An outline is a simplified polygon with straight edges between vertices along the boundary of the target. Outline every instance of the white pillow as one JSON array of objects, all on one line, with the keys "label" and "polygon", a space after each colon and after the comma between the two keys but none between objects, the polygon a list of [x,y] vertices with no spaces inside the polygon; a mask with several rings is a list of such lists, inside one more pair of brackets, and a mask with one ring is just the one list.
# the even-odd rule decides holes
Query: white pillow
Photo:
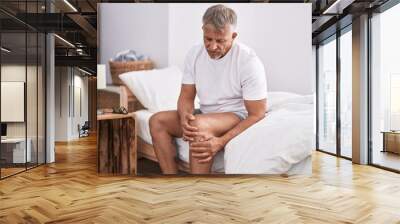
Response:
[{"label": "white pillow", "polygon": [[288,92],[281,92],[278,91],[274,92],[268,92],[267,97],[267,103],[269,108],[274,108],[272,107],[278,106],[285,103],[285,102],[289,100],[301,96],[299,95],[294,93]]},{"label": "white pillow", "polygon": [[268,92],[267,104],[268,110],[271,110],[285,104],[291,103],[308,104],[312,104],[314,100],[314,96],[312,95],[302,95],[290,92],[281,92],[277,91],[275,92]]},{"label": "white pillow", "polygon": [[153,113],[166,110],[177,110],[177,103],[180,92],[181,86],[182,73],[179,68],[175,66],[165,68],[149,70],[127,72],[119,75],[119,77],[137,98],[143,106]]}]

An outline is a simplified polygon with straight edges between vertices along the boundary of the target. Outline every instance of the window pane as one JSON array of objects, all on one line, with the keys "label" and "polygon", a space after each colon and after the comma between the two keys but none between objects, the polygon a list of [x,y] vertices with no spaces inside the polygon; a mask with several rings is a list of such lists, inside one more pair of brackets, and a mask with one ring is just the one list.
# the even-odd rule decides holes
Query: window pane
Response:
[{"label": "window pane", "polygon": [[38,68],[38,163],[41,164],[45,163],[45,62],[46,58],[45,45],[46,44],[45,35],[39,32],[38,55],[38,61],[39,59]]},{"label": "window pane", "polygon": [[0,162],[2,178],[25,170],[25,163],[30,161],[30,144],[26,142],[26,121],[24,117],[25,108],[24,103],[26,84],[26,32],[19,32],[17,33],[1,33],[1,48],[7,50],[1,50],[1,107],[1,122],[3,127],[1,145],[1,158]]},{"label": "window pane", "polygon": [[400,131],[400,65],[399,61],[400,55],[400,34],[399,30],[400,18],[400,5],[397,5],[392,8],[380,14],[373,15],[372,21],[372,78],[371,82],[372,88],[372,109],[371,113],[372,119],[372,163],[393,169],[400,170],[400,133],[391,131]]},{"label": "window pane", "polygon": [[28,51],[27,60],[27,82],[26,80],[27,88],[27,93],[26,97],[27,109],[26,107],[27,115],[27,138],[30,145],[30,157],[28,164],[28,168],[33,167],[37,165],[37,144],[37,107],[37,77],[38,69],[37,64],[38,60],[37,53],[37,45],[38,37],[36,32],[27,32],[27,44]]},{"label": "window pane", "polygon": [[340,65],[341,70],[340,75],[340,106],[341,114],[340,112],[341,128],[341,155],[351,158],[352,156],[352,34],[351,30],[340,36]]},{"label": "window pane", "polygon": [[318,136],[319,144],[319,149],[332,153],[336,153],[336,41],[335,39],[323,45],[320,45],[318,49],[319,81],[319,109],[318,107],[319,115],[319,138]]}]

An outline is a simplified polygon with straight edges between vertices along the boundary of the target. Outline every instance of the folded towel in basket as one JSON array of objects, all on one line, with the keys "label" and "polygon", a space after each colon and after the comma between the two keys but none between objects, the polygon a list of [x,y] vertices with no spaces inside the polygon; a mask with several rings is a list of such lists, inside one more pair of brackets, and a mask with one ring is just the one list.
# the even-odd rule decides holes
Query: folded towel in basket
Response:
[{"label": "folded towel in basket", "polygon": [[119,52],[115,57],[110,60],[113,61],[117,61],[121,62],[126,61],[139,61],[148,59],[147,57],[141,54],[137,54],[136,51],[132,50],[127,50],[125,51]]}]

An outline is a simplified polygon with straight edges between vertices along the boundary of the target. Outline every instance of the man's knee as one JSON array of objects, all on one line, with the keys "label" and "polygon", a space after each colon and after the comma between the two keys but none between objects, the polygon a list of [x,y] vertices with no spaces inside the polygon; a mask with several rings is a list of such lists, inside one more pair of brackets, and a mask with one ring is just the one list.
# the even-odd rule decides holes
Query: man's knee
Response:
[{"label": "man's knee", "polygon": [[198,128],[199,133],[200,131],[200,136],[195,137],[193,140],[194,142],[201,141],[202,141],[211,137],[211,136],[215,136],[214,130],[211,123],[209,121],[204,115],[195,115],[195,120],[189,122],[190,125]]},{"label": "man's knee", "polygon": [[204,115],[195,115],[195,119],[191,121],[189,121],[189,125],[193,126],[198,128],[199,131],[210,131],[210,125],[206,118],[205,119]]},{"label": "man's knee", "polygon": [[158,112],[156,113],[150,117],[149,123],[150,129],[150,133],[153,135],[163,130],[165,120],[163,112]]}]

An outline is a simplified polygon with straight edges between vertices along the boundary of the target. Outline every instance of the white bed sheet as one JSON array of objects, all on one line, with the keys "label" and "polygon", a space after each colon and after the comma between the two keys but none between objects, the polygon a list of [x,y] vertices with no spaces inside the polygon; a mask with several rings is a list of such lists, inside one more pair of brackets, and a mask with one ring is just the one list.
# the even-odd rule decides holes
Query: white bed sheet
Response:
[{"label": "white bed sheet", "polygon": [[314,134],[313,104],[287,103],[287,104],[276,107],[268,113],[264,119],[249,128],[227,144],[225,149],[224,162],[225,173],[244,174],[278,174],[287,173],[293,166],[310,157],[315,147]]},{"label": "white bed sheet", "polygon": [[[215,158],[212,170],[229,174],[302,174],[311,175],[311,155],[314,147],[313,120],[313,104],[303,96],[298,98],[300,100],[293,100],[274,106],[273,110],[270,110],[264,119],[254,125],[233,139],[226,145],[225,150],[217,154]],[[138,124],[138,136],[142,138],[147,144],[152,144],[149,126],[149,120],[153,113],[146,110],[140,110],[135,113]],[[179,159],[189,163],[189,147],[187,143],[180,138],[176,139]]]}]

